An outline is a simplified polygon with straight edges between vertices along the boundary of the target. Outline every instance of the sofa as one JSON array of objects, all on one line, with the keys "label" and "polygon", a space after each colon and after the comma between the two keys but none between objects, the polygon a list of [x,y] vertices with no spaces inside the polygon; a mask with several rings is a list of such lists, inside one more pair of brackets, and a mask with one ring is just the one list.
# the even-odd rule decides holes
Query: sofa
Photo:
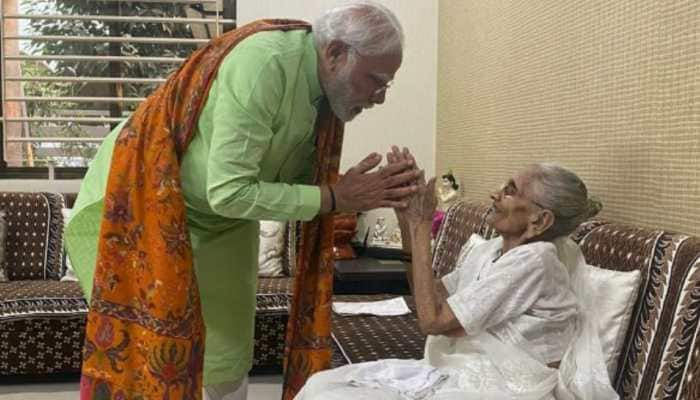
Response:
[{"label": "sofa", "polygon": [[[700,344],[698,332],[700,315],[700,238],[657,229],[650,229],[621,224],[601,219],[593,219],[581,224],[571,236],[580,246],[588,263],[607,269],[625,271],[640,270],[641,282],[621,353],[612,383],[622,399],[700,399]],[[334,366],[388,358],[422,358],[425,338],[419,333],[413,300],[408,295],[406,299],[413,314],[395,317],[357,316],[333,316]],[[462,246],[473,232],[488,238],[494,237],[495,233],[485,222],[489,206],[470,202],[459,202],[448,210],[436,239],[433,257],[433,268],[436,276],[442,276],[453,269]],[[359,296],[335,296],[338,301],[365,301],[390,297],[386,295]]]},{"label": "sofa", "polygon": [[[24,376],[56,376],[60,374],[75,374],[80,371],[85,324],[88,307],[77,282],[61,281],[66,267],[63,246],[63,209],[72,206],[75,194],[0,192],[0,210],[5,210],[8,232],[5,244],[5,266],[10,282],[0,282],[0,380],[12,380]],[[294,248],[288,249],[289,243],[294,243],[295,230],[289,229],[285,239],[284,263],[286,275],[272,278],[259,278],[256,299],[255,339],[253,373],[281,373],[292,283],[290,260],[294,258]]]},{"label": "sofa", "polygon": [[63,255],[63,219],[61,211],[65,204],[63,195],[55,193],[20,193],[0,192],[0,209],[6,212],[7,234],[5,242],[5,259],[4,264],[9,281],[0,283],[0,376],[53,374],[78,371],[80,367],[87,304],[77,283],[60,281],[64,271]]}]

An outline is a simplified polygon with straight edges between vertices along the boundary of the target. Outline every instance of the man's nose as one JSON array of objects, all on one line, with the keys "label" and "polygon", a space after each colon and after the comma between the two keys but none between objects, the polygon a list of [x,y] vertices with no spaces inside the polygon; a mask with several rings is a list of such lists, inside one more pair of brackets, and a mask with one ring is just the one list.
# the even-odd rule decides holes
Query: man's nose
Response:
[{"label": "man's nose", "polygon": [[386,92],[386,88],[383,88],[373,93],[372,97],[370,99],[371,102],[375,104],[382,104],[385,102]]}]

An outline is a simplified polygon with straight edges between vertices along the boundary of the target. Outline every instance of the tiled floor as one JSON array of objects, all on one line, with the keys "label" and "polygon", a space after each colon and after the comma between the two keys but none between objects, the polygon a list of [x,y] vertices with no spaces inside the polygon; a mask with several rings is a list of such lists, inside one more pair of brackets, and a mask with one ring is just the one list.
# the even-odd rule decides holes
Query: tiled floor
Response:
[{"label": "tiled floor", "polygon": [[[69,383],[24,384],[18,385],[8,384],[0,385],[0,400],[74,400],[78,399],[78,382],[71,382]],[[269,376],[258,376],[250,377],[248,395],[248,400],[280,400],[282,389],[282,375],[271,375]]]}]

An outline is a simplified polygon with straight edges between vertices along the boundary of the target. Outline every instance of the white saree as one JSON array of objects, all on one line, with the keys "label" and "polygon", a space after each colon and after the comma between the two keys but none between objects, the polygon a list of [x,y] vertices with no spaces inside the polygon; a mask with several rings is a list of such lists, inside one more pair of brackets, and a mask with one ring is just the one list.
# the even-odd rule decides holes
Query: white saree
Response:
[{"label": "white saree", "polygon": [[[346,366],[314,375],[297,396],[296,400],[370,399],[451,400],[464,399],[573,400],[606,400],[619,398],[611,386],[602,354],[596,326],[591,318],[586,298],[577,294],[591,293],[577,271],[584,259],[577,246],[566,238],[553,242],[538,242],[519,246],[500,256],[501,239],[480,242],[474,235],[464,247],[456,269],[442,280],[449,294],[448,303],[467,334],[463,337],[429,336],[426,342],[425,357],[421,360],[383,360]],[[555,370],[546,365],[560,361],[562,366]]]}]

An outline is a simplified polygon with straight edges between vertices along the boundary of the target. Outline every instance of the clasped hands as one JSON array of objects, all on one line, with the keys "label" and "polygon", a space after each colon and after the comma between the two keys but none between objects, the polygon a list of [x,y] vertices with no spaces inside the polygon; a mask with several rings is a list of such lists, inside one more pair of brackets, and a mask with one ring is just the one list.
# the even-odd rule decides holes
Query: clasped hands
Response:
[{"label": "clasped hands", "polygon": [[372,172],[382,161],[382,156],[376,153],[372,153],[359,163],[350,169],[342,176],[334,187],[336,199],[336,210],[341,211],[364,211],[380,207],[389,207],[394,208],[400,223],[405,221],[410,227],[431,222],[437,203],[435,195],[435,178],[430,179],[426,184],[424,172],[419,169],[413,156],[407,148],[400,149],[393,145],[391,151],[386,156],[387,164]]}]

